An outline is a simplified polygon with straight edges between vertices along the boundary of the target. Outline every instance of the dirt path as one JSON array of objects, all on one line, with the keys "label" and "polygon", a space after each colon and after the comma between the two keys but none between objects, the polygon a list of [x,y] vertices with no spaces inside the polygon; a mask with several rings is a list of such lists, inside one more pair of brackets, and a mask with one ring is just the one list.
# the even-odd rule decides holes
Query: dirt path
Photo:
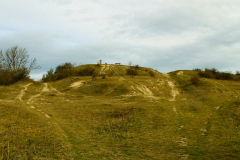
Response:
[{"label": "dirt path", "polygon": [[74,88],[75,89],[81,87],[79,86],[83,86],[82,85],[84,81],[85,80],[82,80],[75,82],[70,85],[70,88]]},{"label": "dirt path", "polygon": [[42,91],[40,92],[49,92],[50,91],[48,87],[47,83],[43,84],[45,85]]},{"label": "dirt path", "polygon": [[28,86],[32,84],[33,83],[30,83],[26,85],[25,84],[24,89],[22,89],[20,93],[16,98],[16,99],[20,99],[18,100],[23,101],[22,98],[24,96],[26,89],[27,91]]},{"label": "dirt path", "polygon": [[175,87],[173,83],[173,82],[167,80],[168,85],[170,86],[172,90],[171,89],[171,94],[173,98],[168,101],[175,101],[177,94],[179,93],[177,89],[175,89]]},{"label": "dirt path", "polygon": [[136,87],[139,91],[143,93],[143,95],[148,96],[152,96],[153,94],[145,85],[141,84],[142,85],[137,85]]},{"label": "dirt path", "polygon": [[[173,140],[178,143],[178,145],[182,147],[182,149],[180,149],[178,153],[179,159],[182,159],[187,160],[189,156],[189,154],[187,154],[187,150],[184,148],[188,146],[188,138],[183,136],[182,136],[180,132],[180,136],[176,138],[174,136]],[[179,93],[177,89],[175,87],[174,83],[170,80],[170,76],[166,73],[163,73],[163,76],[167,79],[164,81],[166,81],[168,85],[171,89],[171,94],[172,98],[168,100],[171,101],[175,101],[176,99],[176,97]],[[177,116],[180,116],[177,110],[176,105],[174,102],[173,107],[173,112],[175,112]],[[181,133],[181,131],[183,127],[184,129],[184,125],[183,125],[178,128]],[[179,73],[178,71],[178,75],[182,75],[184,73],[180,71]]]},{"label": "dirt path", "polygon": [[183,75],[185,73],[182,71],[180,71],[176,74],[179,75]]},{"label": "dirt path", "polygon": [[111,66],[111,68],[110,68],[114,73],[119,75],[120,74],[118,70],[115,66]]},{"label": "dirt path", "polygon": [[39,94],[32,96],[27,100],[27,104],[29,104],[33,103],[33,99],[37,97],[42,96],[40,95],[44,92],[50,92],[50,91],[48,87],[47,83],[45,83],[43,88],[41,92]]},{"label": "dirt path", "polygon": [[102,74],[107,74],[105,72],[110,69],[109,68],[110,65],[105,65],[107,64],[101,66],[100,76]]},{"label": "dirt path", "polygon": [[[43,88],[41,92],[39,94],[32,96],[28,99],[26,103],[29,104],[33,103],[33,99],[37,97],[41,96],[42,92],[50,92],[49,88],[48,87],[47,83],[45,83]],[[27,90],[28,86],[32,84],[33,83],[30,83],[24,86],[24,90],[23,88],[20,93],[16,98],[17,99],[18,99],[23,102],[24,102],[22,99],[22,98]],[[40,112],[44,114],[46,116],[44,117],[51,118],[51,116],[47,114],[40,110],[37,110]],[[35,109],[35,108],[34,106],[30,106],[31,109]]]}]

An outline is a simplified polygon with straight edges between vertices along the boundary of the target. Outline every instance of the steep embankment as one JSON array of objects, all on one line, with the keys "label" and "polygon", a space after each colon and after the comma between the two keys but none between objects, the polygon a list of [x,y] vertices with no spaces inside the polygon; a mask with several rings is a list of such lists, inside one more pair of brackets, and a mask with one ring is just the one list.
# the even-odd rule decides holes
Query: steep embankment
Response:
[{"label": "steep embankment", "polygon": [[[0,86],[0,159],[125,159],[220,159],[239,159],[240,145],[239,127],[240,121],[239,116],[240,112],[239,105],[240,83],[232,81],[221,81],[209,79],[202,79],[204,85],[197,87],[191,84],[189,78],[197,72],[191,71],[178,71],[165,74],[146,68],[139,68],[140,76],[125,76],[123,73],[127,66],[104,65],[99,69],[99,73],[109,75],[104,79],[98,76],[95,81],[90,77],[73,77],[49,83],[23,82],[7,87]],[[148,76],[150,70],[155,73],[155,77]]]}]

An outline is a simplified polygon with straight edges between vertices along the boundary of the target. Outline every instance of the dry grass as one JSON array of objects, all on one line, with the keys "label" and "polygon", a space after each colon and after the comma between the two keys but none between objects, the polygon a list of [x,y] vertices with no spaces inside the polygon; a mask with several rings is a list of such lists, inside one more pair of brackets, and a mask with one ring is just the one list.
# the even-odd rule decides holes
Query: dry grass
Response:
[{"label": "dry grass", "polygon": [[[0,86],[0,159],[185,159],[235,159],[239,159],[240,152],[239,123],[240,125],[239,94],[240,83],[233,81],[206,79],[202,78],[203,84],[199,86],[192,85],[189,79],[198,71],[185,71],[179,76],[176,71],[164,76],[159,73],[155,77],[145,76],[125,76],[121,77],[115,76],[103,78],[99,77],[93,82],[90,76],[80,77],[73,77],[46,84],[49,91],[43,91],[45,84],[36,83],[29,85],[21,100],[14,99],[28,82],[23,82],[7,87]],[[136,86],[146,86],[154,95],[146,97]],[[179,93],[172,102],[171,88],[168,84],[170,80]],[[70,86],[75,82],[82,81],[81,85],[75,88]],[[39,93],[30,104],[26,103],[30,98]],[[131,89],[132,85],[136,90]],[[139,93],[134,96],[134,92]]]}]

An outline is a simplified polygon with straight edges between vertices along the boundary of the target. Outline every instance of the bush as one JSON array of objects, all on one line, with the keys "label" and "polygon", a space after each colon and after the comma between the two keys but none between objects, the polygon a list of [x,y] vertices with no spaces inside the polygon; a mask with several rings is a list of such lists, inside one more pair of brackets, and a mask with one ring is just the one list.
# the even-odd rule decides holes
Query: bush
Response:
[{"label": "bush", "polygon": [[95,79],[97,75],[97,73],[95,73],[95,70],[93,66],[89,66],[89,65],[86,66],[82,69],[80,69],[74,68],[74,65],[70,63],[65,63],[56,67],[55,72],[53,68],[50,69],[47,73],[48,74],[44,74],[41,81],[44,82],[53,81],[63,79],[72,76],[93,76],[93,79]]},{"label": "bush", "polygon": [[134,76],[138,75],[138,72],[136,68],[134,67],[129,67],[126,71],[126,75],[130,75]]},{"label": "bush", "polygon": [[20,69],[12,71],[8,70],[0,70],[0,85],[10,85],[15,83],[21,80],[30,80],[29,74],[29,70],[26,68],[20,68]]},{"label": "bush", "polygon": [[139,69],[140,66],[138,65],[133,66],[137,69]]},{"label": "bush", "polygon": [[49,71],[47,71],[47,74],[43,74],[41,82],[42,81],[43,82],[54,81],[55,77],[54,73],[54,69],[52,68],[51,67]]},{"label": "bush", "polygon": [[[215,79],[226,80],[238,80],[238,78],[234,77],[234,76],[230,71],[226,72],[220,72],[216,69],[214,68],[210,69],[206,68],[205,71],[199,71],[198,74],[201,78],[202,77]],[[237,76],[238,71],[236,74]]]},{"label": "bush", "polygon": [[79,70],[76,74],[76,75],[81,76],[93,76],[91,75],[96,74],[95,71],[95,69],[91,66],[87,66],[89,65],[85,66],[86,67],[81,70]]},{"label": "bush", "polygon": [[215,77],[217,78],[215,79],[228,80],[233,79],[233,74],[232,76],[231,72],[221,72],[217,73]]},{"label": "bush", "polygon": [[201,81],[199,76],[197,75],[195,75],[191,77],[190,80],[192,84],[197,86],[201,85]]},{"label": "bush", "polygon": [[198,68],[196,68],[192,70],[196,71],[200,71],[202,70]]},{"label": "bush", "polygon": [[199,71],[198,74],[200,77],[211,78],[215,78],[214,74],[210,71]]},{"label": "bush", "polygon": [[67,62],[65,63],[64,63],[60,65],[57,66],[55,70],[55,74],[61,72],[63,72],[70,69],[74,67],[74,64],[69,63],[71,62]]},{"label": "bush", "polygon": [[151,77],[155,77],[155,73],[154,72],[150,70],[149,73]]},{"label": "bush", "polygon": [[236,75],[239,76],[240,76],[240,71],[236,71]]}]

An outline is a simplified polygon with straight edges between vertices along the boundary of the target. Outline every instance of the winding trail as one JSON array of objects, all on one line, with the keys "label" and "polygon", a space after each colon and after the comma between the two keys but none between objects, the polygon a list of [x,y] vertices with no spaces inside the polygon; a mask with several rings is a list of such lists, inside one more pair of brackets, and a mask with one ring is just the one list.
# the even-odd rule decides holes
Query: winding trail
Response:
[{"label": "winding trail", "polygon": [[22,98],[24,96],[26,89],[27,91],[28,86],[32,84],[33,83],[28,83],[30,84],[25,85],[23,90],[21,90],[20,94],[15,98],[18,99],[21,101],[23,101]]},{"label": "winding trail", "polygon": [[171,94],[173,98],[168,101],[175,101],[176,97],[178,93],[178,92],[177,88],[176,90],[174,85],[173,82],[169,81],[167,81],[169,86],[170,86],[172,90],[171,89]]},{"label": "winding trail", "polygon": [[[42,96],[40,95],[44,92],[50,92],[49,88],[48,87],[47,83],[45,83],[43,88],[41,92],[39,94],[32,96],[27,100],[26,104],[31,104],[33,103],[33,99],[37,97]],[[29,85],[33,84],[31,83],[28,84],[23,87],[25,88],[20,91],[20,94],[15,98],[18,99],[23,102],[24,102],[22,99],[22,98],[27,90]],[[44,114],[46,116],[44,117],[50,118],[52,117],[48,114],[47,114],[40,110],[36,110]],[[35,109],[36,107],[34,106],[30,106],[31,109]]]},{"label": "winding trail", "polygon": [[32,96],[27,100],[27,104],[29,104],[33,103],[33,99],[37,97],[42,96],[40,95],[44,92],[50,92],[50,91],[48,87],[47,83],[45,83],[43,88],[41,92],[39,94]]},{"label": "winding trail", "polygon": [[[189,156],[189,154],[187,154],[187,150],[184,148],[188,146],[188,138],[184,136],[183,137],[180,133],[181,136],[180,136],[176,138],[174,136],[173,141],[177,142],[178,146],[180,146],[183,148],[181,149],[180,149],[178,153],[179,159],[182,159],[187,160]],[[165,73],[163,73],[163,75],[166,79],[166,81],[168,85],[171,89],[171,94],[172,98],[170,99],[169,100],[169,101],[174,102],[173,107],[173,112],[175,112],[177,116],[180,116],[177,110],[175,102],[176,101],[176,97],[179,93],[177,89],[176,89],[174,84],[170,79],[170,78],[169,74]],[[178,126],[180,127],[178,128],[181,133],[182,128],[184,128],[184,125],[180,125],[182,126]],[[184,73],[180,71],[179,73],[178,71],[178,75],[182,75]]]}]

